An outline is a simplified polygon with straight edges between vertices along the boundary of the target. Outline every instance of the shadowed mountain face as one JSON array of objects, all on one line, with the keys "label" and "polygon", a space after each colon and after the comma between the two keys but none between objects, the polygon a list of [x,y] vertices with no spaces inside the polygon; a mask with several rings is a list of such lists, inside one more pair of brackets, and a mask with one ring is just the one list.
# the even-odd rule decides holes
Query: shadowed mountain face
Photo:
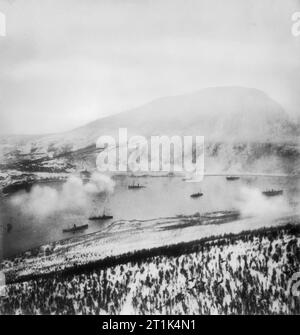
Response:
[{"label": "shadowed mountain face", "polygon": [[239,169],[244,170],[244,166],[248,166],[255,161],[263,159],[272,171],[273,163],[285,166],[285,161],[289,161],[289,170],[293,171],[295,160],[299,162],[299,149],[297,145],[297,139],[299,139],[299,128],[297,123],[292,121],[282,107],[263,92],[256,89],[237,87],[219,87],[204,89],[195,93],[179,96],[161,98],[135,109],[98,120],[69,132],[37,137],[18,137],[15,143],[13,138],[2,140],[2,144],[13,148],[17,144],[20,150],[32,150],[35,154],[41,152],[47,153],[51,151],[57,154],[66,153],[95,145],[97,139],[103,135],[111,135],[118,139],[118,130],[123,127],[128,129],[128,135],[142,135],[148,137],[152,135],[195,135],[204,136],[207,144],[207,155],[218,161],[218,165],[240,166],[240,161],[244,161]]}]

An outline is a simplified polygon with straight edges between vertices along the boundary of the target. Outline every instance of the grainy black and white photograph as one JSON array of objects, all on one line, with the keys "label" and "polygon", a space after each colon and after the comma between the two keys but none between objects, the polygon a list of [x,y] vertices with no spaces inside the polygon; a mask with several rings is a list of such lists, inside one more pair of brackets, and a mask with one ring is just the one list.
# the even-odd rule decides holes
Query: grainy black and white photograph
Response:
[{"label": "grainy black and white photograph", "polygon": [[300,314],[300,0],[0,0],[0,315],[7,315],[243,315]]}]

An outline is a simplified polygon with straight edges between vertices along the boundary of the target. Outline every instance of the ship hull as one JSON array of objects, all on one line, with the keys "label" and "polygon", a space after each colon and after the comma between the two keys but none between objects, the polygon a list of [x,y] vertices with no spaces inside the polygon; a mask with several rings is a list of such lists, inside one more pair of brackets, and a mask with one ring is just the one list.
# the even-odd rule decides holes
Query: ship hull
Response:
[{"label": "ship hull", "polygon": [[239,177],[226,177],[226,180],[230,181],[234,181],[240,179]]},{"label": "ship hull", "polygon": [[98,217],[90,217],[89,220],[108,220],[113,218],[113,216],[102,216]]},{"label": "ship hull", "polygon": [[283,191],[282,190],[278,191],[268,192],[269,191],[262,192],[263,194],[264,195],[269,197],[282,195],[283,193]]},{"label": "ship hull", "polygon": [[78,226],[71,228],[63,229],[63,233],[74,232],[80,231],[84,230],[88,228],[88,224],[80,226]]},{"label": "ship hull", "polygon": [[197,194],[193,194],[189,197],[193,198],[197,198],[203,196],[203,193],[199,193]]}]

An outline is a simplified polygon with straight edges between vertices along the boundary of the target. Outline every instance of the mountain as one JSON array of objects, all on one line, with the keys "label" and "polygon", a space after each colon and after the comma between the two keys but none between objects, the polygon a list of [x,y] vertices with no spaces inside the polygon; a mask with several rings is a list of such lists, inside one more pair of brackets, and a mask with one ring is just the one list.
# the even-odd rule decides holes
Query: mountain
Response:
[{"label": "mountain", "polygon": [[[204,136],[209,156],[213,158],[217,151],[220,159],[228,161],[228,155],[236,157],[235,166],[243,155],[257,159],[263,157],[267,151],[273,157],[294,155],[298,149],[297,145],[299,136],[299,124],[291,120],[289,116],[279,104],[262,91],[253,88],[233,87],[216,87],[214,88],[207,88],[197,92],[185,95],[161,98],[134,109],[97,120],[84,126],[65,133],[21,139],[14,143],[12,139],[6,141],[2,139],[2,147],[17,148],[22,152],[27,152],[37,154],[47,154],[52,151],[54,155],[62,154],[84,149],[92,146],[100,136],[105,135],[117,136],[119,128],[127,128],[129,136],[134,134],[148,137],[152,135],[197,135]],[[270,147],[270,142],[276,145],[271,148],[260,144],[266,144]],[[227,165],[233,164],[230,160]]]},{"label": "mountain", "polygon": [[117,135],[119,127],[127,127],[129,134],[138,134],[146,136],[157,135],[204,135],[207,141],[244,142],[279,142],[293,141],[300,134],[297,125],[291,121],[288,115],[280,105],[263,92],[254,88],[231,87],[218,87],[204,89],[198,92],[179,96],[161,98],[137,108],[97,120],[86,125],[66,133],[42,136],[30,141],[33,145],[45,144],[57,146],[68,145],[78,148],[87,146],[95,142],[100,135]]}]

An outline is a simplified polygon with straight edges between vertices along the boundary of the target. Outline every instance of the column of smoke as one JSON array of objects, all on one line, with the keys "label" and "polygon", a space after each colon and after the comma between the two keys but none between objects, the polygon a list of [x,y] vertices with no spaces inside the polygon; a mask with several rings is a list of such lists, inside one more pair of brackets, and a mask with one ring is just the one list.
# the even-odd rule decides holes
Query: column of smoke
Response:
[{"label": "column of smoke", "polygon": [[89,203],[89,199],[91,195],[105,193],[112,193],[114,189],[114,181],[108,176],[95,172],[92,175],[88,183],[84,184],[80,178],[76,176],[70,176],[63,186],[61,190],[58,190],[48,186],[34,186],[29,193],[24,193],[14,196],[11,200],[12,205],[18,207],[23,212],[30,215],[34,215],[44,217],[54,213],[64,211],[72,213],[80,212],[85,210]]}]

